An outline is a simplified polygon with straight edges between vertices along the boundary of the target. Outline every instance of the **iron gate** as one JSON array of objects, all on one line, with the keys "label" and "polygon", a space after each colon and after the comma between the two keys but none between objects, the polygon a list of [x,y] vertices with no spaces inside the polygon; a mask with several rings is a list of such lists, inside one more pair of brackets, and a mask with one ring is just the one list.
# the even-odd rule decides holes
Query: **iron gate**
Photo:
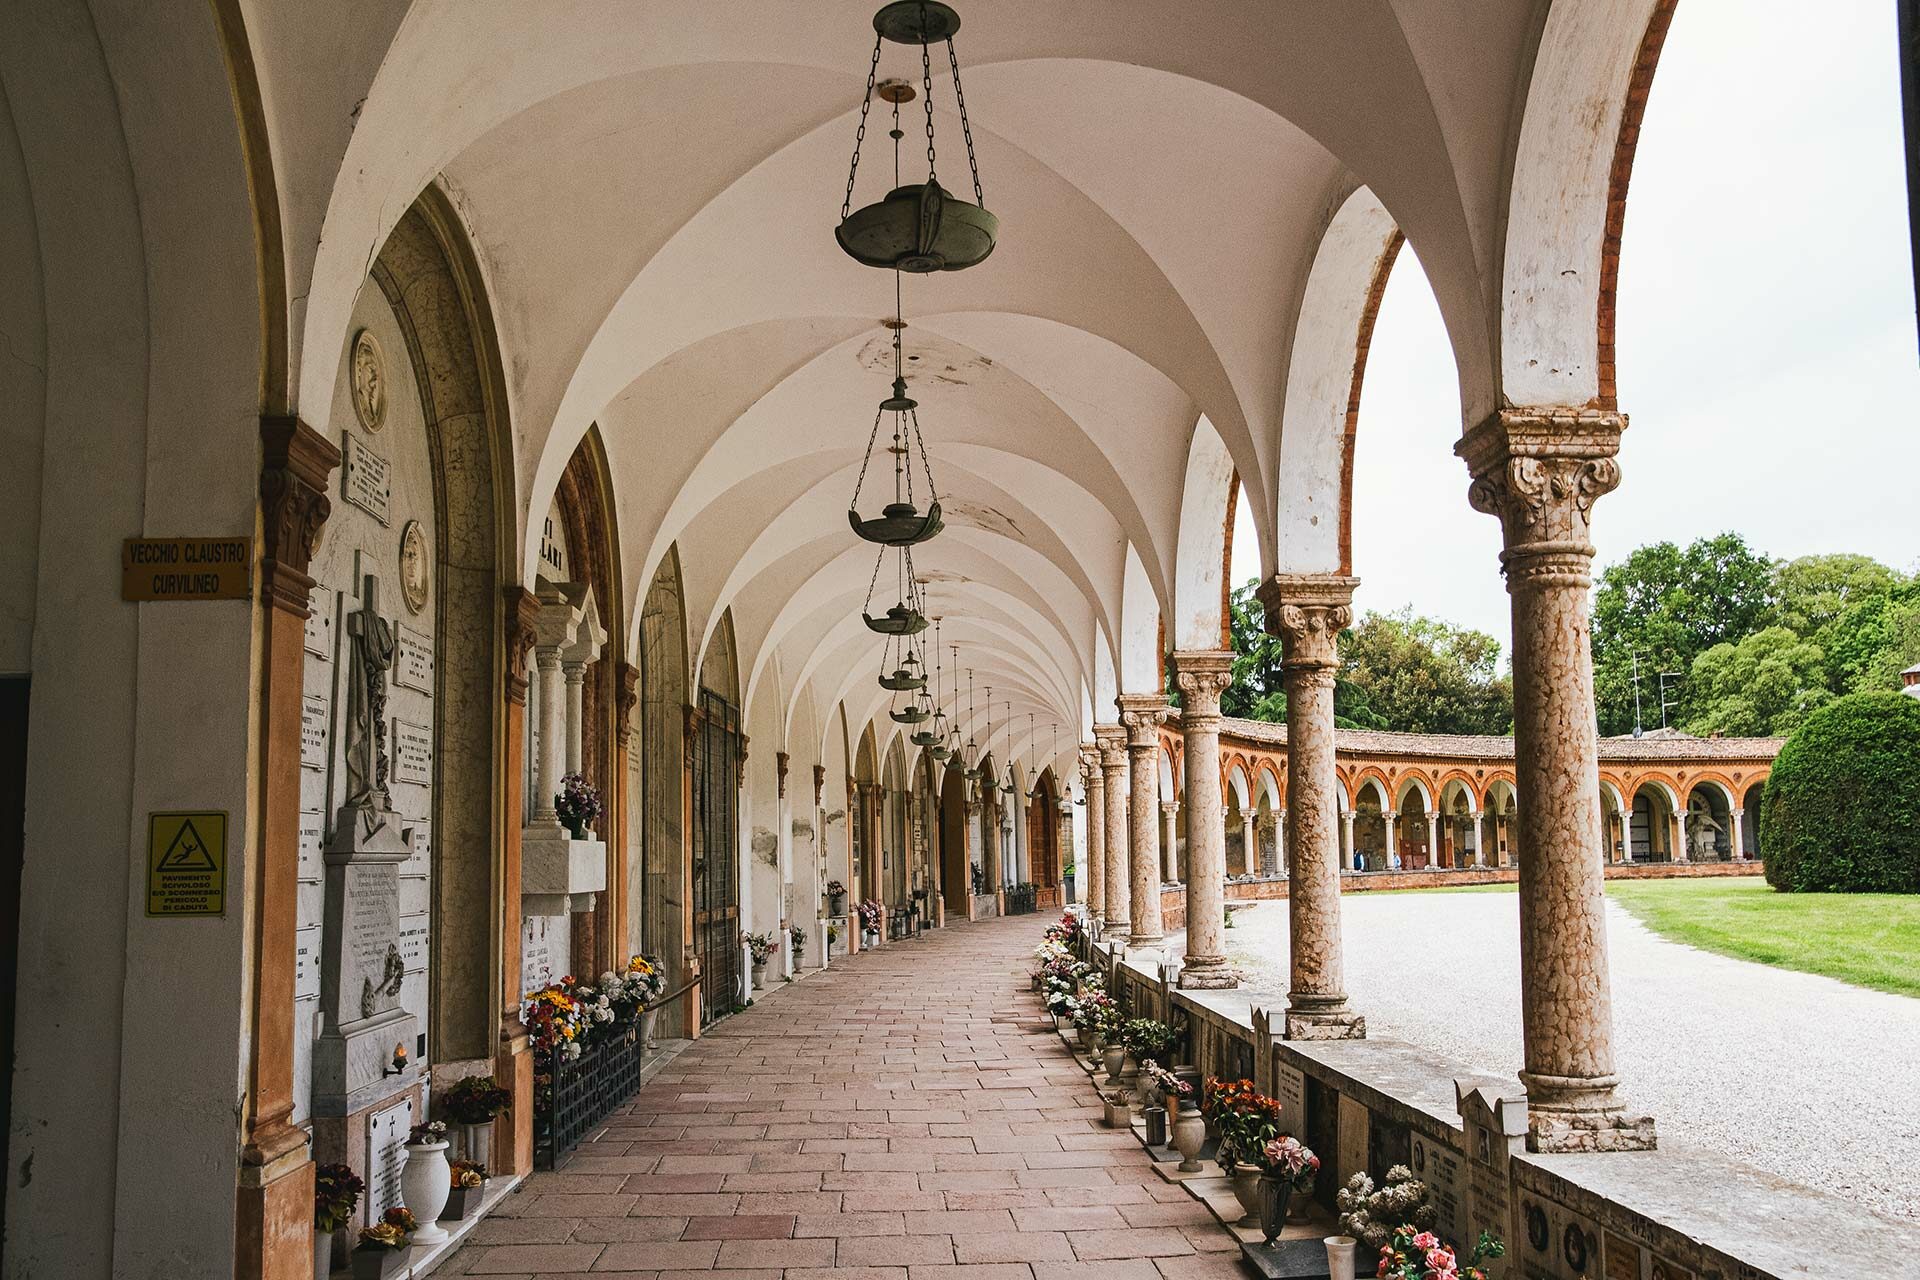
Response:
[{"label": "iron gate", "polygon": [[694,768],[694,815],[695,825],[693,881],[695,931],[701,966],[702,1018],[706,1023],[733,1010],[741,1001],[742,946],[739,934],[738,821],[740,767],[740,721],[738,709],[721,696],[703,689]]}]

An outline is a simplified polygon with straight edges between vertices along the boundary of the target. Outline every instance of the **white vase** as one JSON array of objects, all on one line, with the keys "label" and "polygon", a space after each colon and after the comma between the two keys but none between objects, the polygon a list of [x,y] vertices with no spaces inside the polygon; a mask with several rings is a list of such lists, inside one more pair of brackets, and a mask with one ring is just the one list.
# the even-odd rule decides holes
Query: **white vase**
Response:
[{"label": "white vase", "polygon": [[1323,1241],[1327,1254],[1330,1280],[1355,1280],[1355,1263],[1356,1241],[1353,1237],[1341,1235],[1325,1237]]},{"label": "white vase", "polygon": [[314,1232],[314,1274],[317,1280],[329,1280],[332,1268],[333,1232],[320,1230],[316,1228]]},{"label": "white vase", "polygon": [[461,1125],[463,1154],[463,1159],[491,1168],[491,1142],[494,1126],[492,1121]]},{"label": "white vase", "polygon": [[1184,1107],[1173,1117],[1172,1130],[1172,1144],[1182,1157],[1178,1170],[1185,1173],[1201,1172],[1202,1167],[1197,1157],[1204,1144],[1206,1136],[1205,1122],[1196,1110]]},{"label": "white vase", "polygon": [[655,1039],[655,1030],[659,1010],[649,1009],[642,1014],[642,1035],[643,1047],[649,1050],[653,1050],[659,1048]]},{"label": "white vase", "polygon": [[406,1159],[401,1180],[402,1202],[413,1215],[418,1225],[412,1236],[413,1244],[429,1246],[448,1240],[447,1230],[438,1226],[438,1218],[445,1206],[451,1190],[451,1174],[445,1141],[410,1143],[405,1146]]}]

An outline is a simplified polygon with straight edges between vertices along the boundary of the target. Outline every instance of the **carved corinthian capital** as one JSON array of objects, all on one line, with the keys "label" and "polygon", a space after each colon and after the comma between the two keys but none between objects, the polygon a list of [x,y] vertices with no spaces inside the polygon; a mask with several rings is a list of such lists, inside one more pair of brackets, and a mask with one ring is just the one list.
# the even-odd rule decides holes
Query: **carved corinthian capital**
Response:
[{"label": "carved corinthian capital", "polygon": [[1263,605],[1268,632],[1281,638],[1283,649],[1283,669],[1334,668],[1338,663],[1337,636],[1351,621],[1351,600],[1358,578],[1329,574],[1279,574],[1263,582],[1256,593]]},{"label": "carved corinthian capital", "polygon": [[1618,486],[1621,475],[1616,455],[1627,418],[1616,412],[1586,409],[1503,409],[1465,434],[1454,449],[1471,471],[1469,502],[1476,509],[1501,519],[1505,543],[1501,561],[1509,577],[1585,587],[1594,550],[1589,536],[1593,501]]},{"label": "carved corinthian capital", "polygon": [[1126,740],[1129,747],[1136,748],[1156,747],[1158,743],[1158,727],[1172,717],[1172,708],[1161,694],[1123,694],[1116,699],[1121,723],[1126,730]]},{"label": "carved corinthian capital", "polygon": [[307,572],[332,505],[328,496],[330,474],[342,459],[338,448],[311,428],[292,417],[267,417],[260,420],[263,449],[260,489],[263,528],[262,577],[266,604],[306,618],[313,581]]},{"label": "carved corinthian capital", "polygon": [[1187,729],[1217,725],[1220,714],[1220,696],[1232,681],[1233,652],[1227,651],[1191,651],[1172,654],[1176,683],[1182,698],[1181,723]]}]

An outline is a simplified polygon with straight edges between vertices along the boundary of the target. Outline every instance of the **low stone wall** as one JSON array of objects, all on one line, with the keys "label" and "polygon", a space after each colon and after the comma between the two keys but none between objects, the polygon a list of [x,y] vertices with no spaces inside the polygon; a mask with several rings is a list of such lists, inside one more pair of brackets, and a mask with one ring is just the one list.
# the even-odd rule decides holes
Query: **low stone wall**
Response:
[{"label": "low stone wall", "polygon": [[[1342,872],[1342,893],[1518,883],[1517,867],[1346,872]],[[1761,876],[1761,863],[1749,860],[1723,862],[1645,863],[1609,864],[1604,871],[1608,879],[1650,879]],[[1228,903],[1283,899],[1288,896],[1288,879],[1281,877],[1228,881],[1224,893]],[[1185,928],[1185,887],[1179,884],[1161,888],[1163,927],[1172,930]]]},{"label": "low stone wall", "polygon": [[[1651,1152],[1541,1155],[1525,1151],[1526,1103],[1519,1081],[1490,1075],[1407,1044],[1385,1040],[1296,1042],[1279,1039],[1280,1009],[1269,1012],[1253,992],[1178,990],[1176,965],[1122,956],[1123,948],[1102,942],[1083,944],[1082,955],[1106,973],[1108,986],[1142,1016],[1157,1016],[1184,1031],[1188,1059],[1205,1076],[1254,1079],[1259,1090],[1280,1099],[1290,1129],[1321,1156],[1324,1170],[1314,1197],[1330,1208],[1338,1188],[1357,1171],[1379,1180],[1392,1165],[1405,1164],[1430,1187],[1442,1235],[1464,1244],[1488,1228],[1507,1243],[1508,1255],[1491,1269],[1495,1280],[1588,1280],[1593,1277],[1678,1280],[1786,1280],[1790,1277],[1887,1274],[1888,1258],[1920,1255],[1920,1229],[1878,1218],[1824,1191],[1789,1183],[1710,1152],[1672,1146]],[[1735,874],[1706,864],[1678,874]]]}]

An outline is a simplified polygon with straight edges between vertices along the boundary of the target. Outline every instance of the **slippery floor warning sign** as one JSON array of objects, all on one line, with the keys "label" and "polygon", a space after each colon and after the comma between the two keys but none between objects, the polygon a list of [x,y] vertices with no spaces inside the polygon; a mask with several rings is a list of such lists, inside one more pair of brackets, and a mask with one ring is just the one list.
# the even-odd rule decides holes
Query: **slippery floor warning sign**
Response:
[{"label": "slippery floor warning sign", "polygon": [[147,916],[218,916],[224,914],[227,812],[197,812],[150,813]]}]

